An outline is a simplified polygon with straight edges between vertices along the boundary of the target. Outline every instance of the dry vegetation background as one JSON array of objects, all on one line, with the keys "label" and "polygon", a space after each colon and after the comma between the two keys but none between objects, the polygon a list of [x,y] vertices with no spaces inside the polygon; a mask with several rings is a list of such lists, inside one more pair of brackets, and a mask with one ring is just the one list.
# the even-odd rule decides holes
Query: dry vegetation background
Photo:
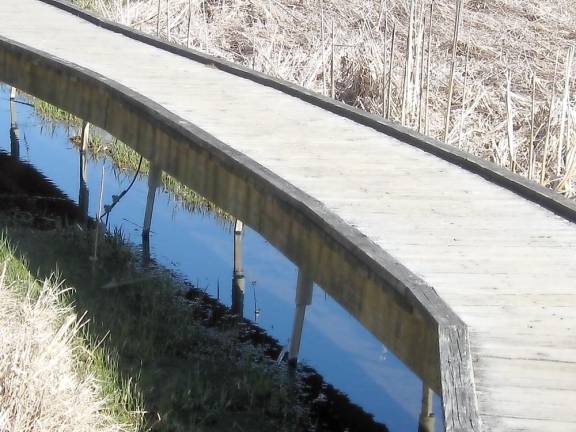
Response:
[{"label": "dry vegetation background", "polygon": [[74,0],[77,4],[94,10],[105,17],[170,40],[296,83],[360,108],[384,116],[506,167],[569,196],[576,196],[576,95],[574,45],[576,41],[576,8],[572,0],[225,0]]}]

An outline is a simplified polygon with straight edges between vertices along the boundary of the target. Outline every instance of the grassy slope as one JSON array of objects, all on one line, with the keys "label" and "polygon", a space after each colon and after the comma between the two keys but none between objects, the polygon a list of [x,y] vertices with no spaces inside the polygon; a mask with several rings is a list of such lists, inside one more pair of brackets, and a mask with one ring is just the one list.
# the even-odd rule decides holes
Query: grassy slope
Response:
[{"label": "grassy slope", "polygon": [[17,255],[24,257],[31,272],[42,279],[56,270],[67,285],[75,288],[70,299],[78,315],[86,311],[90,324],[87,328],[88,341],[102,341],[106,350],[114,354],[115,362],[105,361],[101,373],[110,378],[104,388],[108,396],[112,396],[115,405],[124,409],[134,400],[117,386],[121,382],[140,398],[145,414],[145,427],[164,431],[195,430],[201,431],[248,430],[255,431],[273,430],[284,431],[299,430],[307,421],[307,412],[297,405],[287,379],[252,346],[238,342],[236,325],[220,326],[217,330],[198,320],[192,303],[185,304],[181,297],[174,296],[174,285],[165,275],[144,271],[118,236],[109,236],[102,244],[96,266],[90,261],[91,242],[86,240],[85,233],[74,229],[39,231],[23,225],[23,220],[3,220],[7,238],[15,245]]},{"label": "grassy slope", "polygon": [[35,280],[29,272],[25,262],[17,258],[3,236],[0,240],[0,261],[3,272],[0,282],[0,344],[2,348],[0,359],[0,429],[26,432],[79,431],[100,431],[104,432],[137,430],[141,422],[141,416],[138,412],[140,403],[128,383],[119,381],[113,358],[102,346],[98,347],[87,338],[83,321],[71,306],[69,293],[52,278],[43,282]]}]

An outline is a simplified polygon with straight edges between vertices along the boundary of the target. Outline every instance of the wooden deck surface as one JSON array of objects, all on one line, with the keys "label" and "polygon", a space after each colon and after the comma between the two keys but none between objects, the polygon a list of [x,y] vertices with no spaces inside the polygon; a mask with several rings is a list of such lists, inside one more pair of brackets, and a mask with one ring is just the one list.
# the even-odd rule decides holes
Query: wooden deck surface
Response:
[{"label": "wooden deck surface", "polygon": [[115,80],[156,102],[243,153],[326,205],[329,210],[354,226],[435,288],[439,295],[469,326],[480,415],[485,431],[576,431],[576,225],[474,174],[374,130],[280,92],[200,64],[100,28],[36,0],[0,0],[0,35],[49,53]]}]

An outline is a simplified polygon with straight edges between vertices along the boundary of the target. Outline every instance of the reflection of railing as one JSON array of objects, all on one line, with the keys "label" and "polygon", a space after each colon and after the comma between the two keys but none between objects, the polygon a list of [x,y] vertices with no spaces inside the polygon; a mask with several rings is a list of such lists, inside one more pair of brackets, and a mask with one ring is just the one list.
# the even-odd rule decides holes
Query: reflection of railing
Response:
[{"label": "reflection of railing", "polygon": [[245,279],[243,270],[242,247],[243,221],[236,220],[234,230],[234,240],[233,263],[232,295],[232,304],[231,308],[233,313],[239,316],[243,316],[244,306],[245,284]]},{"label": "reflection of railing", "polygon": [[17,117],[15,105],[16,103],[16,88],[12,86],[10,96],[10,108],[11,122],[10,133],[11,151],[11,155],[16,158],[20,158],[19,139],[19,130],[17,124]]},{"label": "reflection of railing", "polygon": [[81,141],[81,145],[79,154],[80,158],[80,175],[79,198],[79,207],[83,215],[84,223],[86,223],[88,219],[89,199],[89,192],[87,183],[88,179],[86,154],[89,138],[89,122],[84,121],[82,126]]}]

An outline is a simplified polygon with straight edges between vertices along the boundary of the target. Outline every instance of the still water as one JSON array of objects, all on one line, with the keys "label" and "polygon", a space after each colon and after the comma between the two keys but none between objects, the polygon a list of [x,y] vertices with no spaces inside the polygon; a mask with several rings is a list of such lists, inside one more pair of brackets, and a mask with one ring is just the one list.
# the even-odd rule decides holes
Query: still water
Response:
[{"label": "still water", "polygon": [[[314,367],[331,384],[349,396],[352,401],[374,416],[377,421],[386,424],[392,432],[418,431],[418,418],[421,412],[423,385],[421,380],[353,317],[319,287],[315,284],[311,304],[306,310],[299,360]],[[159,189],[156,196],[150,239],[151,255],[156,262],[171,270],[230,307],[232,301],[233,247],[234,235],[232,225],[224,223],[214,214],[187,211],[170,193]],[[246,288],[243,314],[286,346],[291,334],[295,308],[294,299],[298,272],[296,267],[256,232],[245,226],[242,241],[243,260]],[[63,124],[42,122],[31,106],[18,102],[16,106],[20,139],[20,158],[31,163],[73,200],[78,202],[79,180],[79,151],[70,141],[70,136],[79,133]],[[148,187],[146,176],[139,176],[130,190],[110,214],[109,227],[121,229],[127,239],[137,246],[140,242]],[[117,195],[127,187],[133,176],[117,169],[111,160],[88,159],[89,214],[93,216],[97,213],[100,176],[104,167],[104,204],[112,203],[112,195]],[[10,153],[10,131],[9,87],[0,85],[0,149]],[[437,431],[442,430],[440,398],[434,394],[433,403]]]}]

